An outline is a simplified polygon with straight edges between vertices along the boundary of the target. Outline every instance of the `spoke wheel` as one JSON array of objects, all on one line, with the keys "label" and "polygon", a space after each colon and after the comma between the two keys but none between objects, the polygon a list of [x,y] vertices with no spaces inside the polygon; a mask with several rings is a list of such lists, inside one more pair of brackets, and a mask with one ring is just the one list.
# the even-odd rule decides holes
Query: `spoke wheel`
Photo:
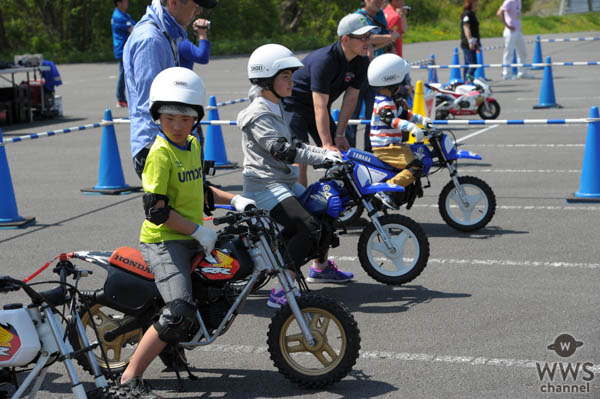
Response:
[{"label": "spoke wheel", "polygon": [[461,176],[458,179],[461,186],[465,191],[468,204],[464,204],[452,180],[443,188],[438,201],[439,212],[446,223],[454,229],[465,232],[474,231],[482,228],[490,222],[496,210],[496,200],[495,195],[490,187],[481,179],[471,176]]},{"label": "spoke wheel", "polygon": [[274,317],[268,331],[268,345],[272,360],[281,373],[294,382],[306,387],[321,388],[336,382],[346,376],[354,365],[358,357],[360,346],[360,334],[356,322],[345,306],[327,297],[311,294],[307,294],[297,299],[298,304],[307,323],[315,341],[314,345],[310,345],[302,333],[296,319],[289,306],[283,306]]},{"label": "spoke wheel", "polygon": [[361,266],[375,280],[382,283],[392,285],[400,285],[411,281],[421,274],[427,263],[429,255],[429,243],[424,231],[415,221],[408,217],[396,214],[389,214],[379,218],[380,224],[389,237],[392,248],[388,248],[384,240],[371,222],[360,236],[358,246],[358,255]]},{"label": "spoke wheel", "polygon": [[[78,310],[89,341],[94,342],[97,340],[92,323],[97,327],[99,342],[105,352],[108,363],[105,360],[99,347],[93,350],[94,355],[103,374],[108,376],[110,373],[114,374],[118,374],[124,371],[128,364],[143,334],[143,332],[141,328],[124,333],[118,336],[112,341],[107,341],[105,337],[106,333],[129,322],[132,318],[112,309],[99,304],[95,304],[90,307],[88,313],[83,307]],[[81,353],[76,356],[77,361],[87,372],[93,373],[85,353]],[[70,340],[73,346],[76,351],[82,348],[82,344],[78,336]]]}]

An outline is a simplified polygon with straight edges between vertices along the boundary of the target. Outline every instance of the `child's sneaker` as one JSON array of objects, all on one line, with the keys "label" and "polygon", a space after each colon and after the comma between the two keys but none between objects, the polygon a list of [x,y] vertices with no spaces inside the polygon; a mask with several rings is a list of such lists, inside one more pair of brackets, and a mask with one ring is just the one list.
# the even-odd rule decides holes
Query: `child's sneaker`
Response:
[{"label": "child's sneaker", "polygon": [[375,193],[375,197],[379,199],[382,203],[388,207],[388,208],[396,210],[398,209],[398,206],[394,200],[388,193],[382,191]]},{"label": "child's sneaker", "polygon": [[271,291],[269,298],[267,302],[267,306],[273,308],[278,309],[282,306],[287,304],[287,299],[285,295],[285,293],[283,289],[278,291],[276,291],[274,287]]},{"label": "child's sneaker", "polygon": [[346,272],[339,270],[333,261],[329,260],[326,268],[320,271],[311,266],[308,274],[307,281],[313,283],[323,283],[327,282],[334,283],[340,283],[350,281],[355,276],[350,272]]}]

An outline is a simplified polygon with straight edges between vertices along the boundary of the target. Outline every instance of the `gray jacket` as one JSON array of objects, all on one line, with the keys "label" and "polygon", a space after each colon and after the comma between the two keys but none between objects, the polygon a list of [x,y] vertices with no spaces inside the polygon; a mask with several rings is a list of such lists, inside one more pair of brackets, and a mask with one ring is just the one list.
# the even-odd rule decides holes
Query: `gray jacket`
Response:
[{"label": "gray jacket", "polygon": [[[265,99],[261,96],[257,96],[252,101],[249,106],[239,113],[237,119],[237,125],[242,131],[242,146],[244,155],[243,168],[243,179],[244,191],[257,192],[264,191],[274,183],[286,184],[290,188],[298,179],[298,168],[274,157],[271,152],[278,139],[284,137],[288,142],[292,143],[291,133],[284,119],[271,111]],[[314,165],[322,163],[326,160],[325,155],[328,151],[318,147],[303,144],[296,152],[294,163]]]}]

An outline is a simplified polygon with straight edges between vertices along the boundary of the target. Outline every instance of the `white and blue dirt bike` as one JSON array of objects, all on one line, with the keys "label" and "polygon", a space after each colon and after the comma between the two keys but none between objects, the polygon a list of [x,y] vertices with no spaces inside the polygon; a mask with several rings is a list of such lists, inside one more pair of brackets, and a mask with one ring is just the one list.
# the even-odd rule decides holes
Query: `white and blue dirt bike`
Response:
[{"label": "white and blue dirt bike", "polygon": [[387,209],[373,196],[380,191],[403,193],[404,188],[397,186],[373,180],[373,167],[369,164],[372,154],[351,150],[343,163],[328,163],[324,165],[327,169],[324,177],[309,186],[299,199],[308,212],[318,219],[324,227],[323,231],[331,234],[327,241],[334,248],[339,242],[337,235],[345,233],[347,229],[342,225],[343,231],[339,231],[340,224],[336,223],[343,212],[355,205],[367,210],[370,221],[362,231],[358,243],[358,258],[363,269],[376,281],[391,285],[400,285],[411,281],[421,274],[427,263],[429,256],[429,244],[426,234],[418,223],[406,216],[395,214],[387,214]]},{"label": "white and blue dirt bike", "polygon": [[[443,168],[447,169],[451,179],[441,191],[438,201],[438,209],[443,219],[450,227],[463,232],[475,231],[484,227],[491,221],[496,209],[496,200],[495,195],[489,185],[479,178],[472,176],[458,176],[458,161],[462,159],[482,160],[481,156],[471,152],[457,149],[454,137],[434,127],[429,127],[424,130],[429,139],[429,144],[420,143],[410,144],[416,159],[420,159],[424,166],[423,176],[407,187],[405,191],[391,193],[397,205],[406,205],[407,210],[411,208],[416,198],[423,196],[423,189],[431,186],[428,177]],[[382,161],[372,154],[352,148],[344,157],[362,163],[364,179],[373,184],[388,180],[397,174],[400,170]],[[356,201],[348,205],[339,218],[346,224],[351,224],[359,218],[364,210],[364,206],[360,202]],[[427,183],[424,187],[421,182],[423,178],[427,179]]]}]

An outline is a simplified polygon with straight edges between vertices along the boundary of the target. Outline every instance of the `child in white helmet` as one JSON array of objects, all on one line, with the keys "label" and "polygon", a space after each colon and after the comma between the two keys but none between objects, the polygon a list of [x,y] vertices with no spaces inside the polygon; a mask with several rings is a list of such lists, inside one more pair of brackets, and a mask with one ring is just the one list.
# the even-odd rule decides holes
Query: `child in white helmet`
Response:
[{"label": "child in white helmet", "polygon": [[[369,84],[377,89],[371,123],[370,138],[373,152],[378,158],[387,163],[403,170],[387,182],[405,187],[412,183],[422,174],[423,168],[421,161],[415,159],[409,145],[404,143],[412,134],[416,142],[422,142],[424,137],[423,131],[416,124],[427,125],[431,123],[431,119],[413,113],[402,106],[402,102],[396,102],[394,98],[400,88],[401,83],[410,70],[410,65],[398,55],[392,54],[384,54],[374,59],[370,64],[367,73]],[[383,191],[375,195],[387,206],[397,210],[398,206],[391,196]]]},{"label": "child in white helmet", "polygon": [[[321,226],[303,207],[297,198],[306,188],[298,183],[298,168],[292,164],[320,164],[327,160],[341,161],[340,155],[336,152],[298,142],[292,135],[283,116],[281,99],[291,95],[293,85],[292,73],[303,66],[290,50],[278,44],[267,44],[256,49],[250,57],[248,64],[248,76],[252,84],[249,94],[251,104],[238,115],[237,125],[243,132],[242,138],[244,157],[243,184],[243,195],[256,201],[258,207],[267,210],[276,221],[284,226],[287,251],[290,258],[299,269],[305,258],[316,252],[324,244],[320,242]],[[339,270],[332,261],[326,258],[325,262],[320,263],[314,259],[306,281],[313,282],[347,282],[353,278],[353,274]],[[275,309],[286,303],[285,293],[280,285],[272,290],[267,305]]]},{"label": "child in white helmet", "polygon": [[[140,246],[143,257],[154,275],[156,285],[165,303],[152,325],[145,333],[121,378],[121,384],[144,397],[157,397],[148,390],[141,377],[146,368],[165,347],[188,339],[196,325],[196,307],[192,294],[192,285],[189,271],[192,259],[200,252],[211,254],[217,239],[217,233],[203,226],[204,191],[200,142],[191,133],[204,115],[205,97],[205,87],[199,76],[187,68],[174,67],[161,71],[153,81],[150,91],[150,113],[154,121],[160,125],[160,130],[147,156],[142,176],[144,192],[143,202],[146,218],[140,231]],[[237,209],[243,209],[254,201],[211,187],[216,203],[230,203]]]}]

